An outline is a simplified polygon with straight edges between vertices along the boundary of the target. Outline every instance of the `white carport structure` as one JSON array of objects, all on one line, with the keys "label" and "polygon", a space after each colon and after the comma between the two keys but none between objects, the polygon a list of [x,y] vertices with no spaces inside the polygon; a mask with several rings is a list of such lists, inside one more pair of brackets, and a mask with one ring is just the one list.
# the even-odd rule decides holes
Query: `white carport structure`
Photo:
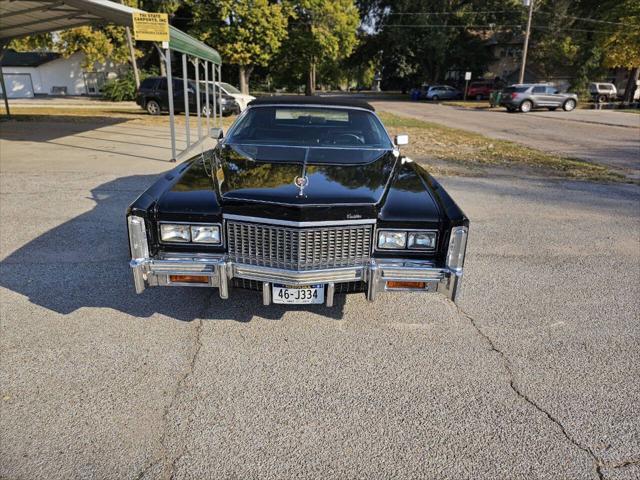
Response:
[{"label": "white carport structure", "polygon": [[[172,162],[206,139],[212,120],[214,127],[221,126],[222,109],[220,101],[221,89],[214,89],[209,93],[210,85],[221,79],[221,58],[217,51],[174,27],[170,26],[170,41],[164,43],[159,50],[162,54],[166,63],[171,136]],[[0,0],[0,47],[3,53],[10,40],[34,34],[56,31],[92,24],[112,24],[133,27],[133,13],[142,11],[107,0]],[[187,142],[186,149],[180,152],[176,152],[176,144],[171,51],[182,54],[182,72],[186,121],[185,126]],[[197,141],[192,144],[189,128],[189,94],[187,70],[188,61],[192,62],[195,68],[196,109],[197,119]],[[200,71],[204,71],[205,103],[208,108],[203,109],[201,104],[200,81]],[[0,77],[7,114],[10,114],[2,70],[0,66]],[[207,133],[203,135],[202,121],[203,111],[206,118]],[[209,82],[209,72],[211,72],[211,82]]]}]

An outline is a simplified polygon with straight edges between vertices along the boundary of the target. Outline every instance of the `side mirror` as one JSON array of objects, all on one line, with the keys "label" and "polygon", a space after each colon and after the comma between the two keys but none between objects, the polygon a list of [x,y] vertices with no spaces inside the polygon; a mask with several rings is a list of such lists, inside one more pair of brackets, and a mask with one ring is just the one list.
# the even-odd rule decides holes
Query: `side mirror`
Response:
[{"label": "side mirror", "polygon": [[396,135],[394,140],[397,147],[398,146],[407,145],[409,142],[409,138],[407,134],[402,134],[400,135]]},{"label": "side mirror", "polygon": [[214,139],[219,140],[223,138],[223,130],[224,129],[215,127],[210,129],[210,137]]}]

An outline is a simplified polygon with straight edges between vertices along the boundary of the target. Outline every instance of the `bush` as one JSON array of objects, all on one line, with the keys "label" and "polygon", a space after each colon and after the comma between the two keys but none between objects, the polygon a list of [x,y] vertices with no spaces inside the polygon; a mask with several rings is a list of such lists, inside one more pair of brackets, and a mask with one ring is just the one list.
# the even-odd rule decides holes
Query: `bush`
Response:
[{"label": "bush", "polygon": [[[131,70],[124,75],[115,79],[108,80],[103,87],[103,98],[107,100],[118,102],[125,101],[131,101],[135,100],[136,90],[135,78]],[[156,73],[154,71],[139,71],[141,81],[147,77]]]}]

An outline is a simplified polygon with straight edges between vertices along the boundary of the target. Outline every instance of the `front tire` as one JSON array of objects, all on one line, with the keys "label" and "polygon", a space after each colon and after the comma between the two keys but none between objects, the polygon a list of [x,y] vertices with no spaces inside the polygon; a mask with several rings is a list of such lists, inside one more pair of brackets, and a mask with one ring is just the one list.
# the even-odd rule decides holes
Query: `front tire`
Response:
[{"label": "front tire", "polygon": [[439,99],[440,98],[436,95],[432,97],[432,101],[437,102]]},{"label": "front tire", "polygon": [[160,106],[157,101],[153,100],[149,100],[146,104],[145,108],[147,112],[151,115],[159,115],[161,112]]},{"label": "front tire", "polygon": [[576,107],[576,101],[572,99],[569,99],[564,102],[563,107],[562,105],[563,110],[568,112],[574,110]]},{"label": "front tire", "polygon": [[598,104],[599,103],[604,103],[608,101],[608,99],[606,95],[598,95],[596,100]]},{"label": "front tire", "polygon": [[526,113],[530,112],[533,106],[532,102],[528,100],[524,100],[520,105],[519,109],[522,113]]}]

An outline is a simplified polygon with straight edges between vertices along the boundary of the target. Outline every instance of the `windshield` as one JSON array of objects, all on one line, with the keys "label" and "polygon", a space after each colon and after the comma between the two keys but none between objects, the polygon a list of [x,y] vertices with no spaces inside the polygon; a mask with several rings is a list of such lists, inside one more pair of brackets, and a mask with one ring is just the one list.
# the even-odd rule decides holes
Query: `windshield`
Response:
[{"label": "windshield", "polygon": [[228,93],[231,94],[241,94],[241,91],[232,85],[224,82],[217,82],[220,87]]},{"label": "windshield", "polygon": [[508,87],[502,90],[505,93],[523,93],[527,91],[530,87]]},{"label": "windshield", "polygon": [[288,146],[349,149],[389,149],[393,147],[386,132],[377,117],[368,111],[358,109],[290,106],[251,107],[232,128],[226,142],[231,144],[250,145]]}]

